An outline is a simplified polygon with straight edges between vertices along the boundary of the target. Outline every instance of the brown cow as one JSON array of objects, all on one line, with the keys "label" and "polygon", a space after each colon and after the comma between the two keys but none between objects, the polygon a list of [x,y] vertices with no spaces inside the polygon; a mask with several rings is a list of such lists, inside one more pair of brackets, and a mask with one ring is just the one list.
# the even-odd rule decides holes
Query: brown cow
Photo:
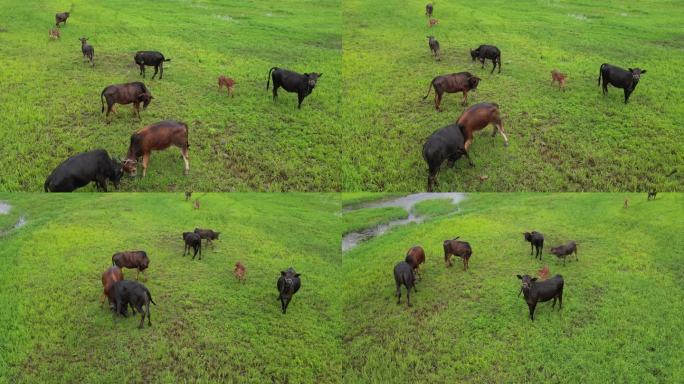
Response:
[{"label": "brown cow", "polygon": [[505,146],[508,146],[508,139],[504,132],[503,125],[500,116],[499,106],[495,103],[480,103],[472,106],[462,113],[457,120],[457,124],[462,130],[465,141],[464,147],[467,152],[473,140],[473,133],[484,128],[491,123],[494,125],[492,136],[496,136],[497,130],[501,133],[505,141]]},{"label": "brown cow", "polygon": [[552,86],[554,82],[558,82],[559,88],[559,90],[564,89],[564,87],[567,76],[555,69],[551,71],[552,81]]},{"label": "brown cow", "polygon": [[107,119],[112,111],[116,112],[114,109],[114,104],[129,104],[133,103],[134,111],[138,118],[140,118],[139,111],[140,103],[143,103],[143,109],[147,108],[150,102],[154,98],[145,85],[141,82],[132,82],[123,84],[109,85],[102,91],[101,96],[102,107],[101,112],[104,112],[104,100],[106,99],[108,108],[106,115]]},{"label": "brown cow", "polygon": [[420,276],[418,275],[419,271],[419,265],[425,262],[425,253],[422,247],[418,246],[414,246],[409,249],[406,255],[405,261],[411,266],[416,276]]},{"label": "brown cow", "polygon": [[436,19],[430,18],[428,22],[428,27],[431,27],[437,24],[438,24],[438,20]]},{"label": "brown cow", "polygon": [[227,90],[230,97],[234,97],[233,93],[233,89],[235,84],[235,81],[231,78],[222,75],[218,77],[218,90],[220,91],[223,86],[225,86]]},{"label": "brown cow", "polygon": [[472,254],[472,249],[469,243],[467,242],[456,240],[460,237],[457,237],[451,240],[445,240],[443,244],[445,261],[447,267],[451,267],[453,264],[451,260],[451,254],[462,258],[463,261],[464,271],[468,269],[469,260]]},{"label": "brown cow", "polygon": [[425,100],[434,86],[435,92],[435,97],[434,101],[436,110],[441,112],[440,106],[443,93],[452,93],[463,92],[463,105],[467,105],[467,91],[476,89],[481,79],[468,72],[459,72],[435,77],[430,83],[427,94],[422,98]]},{"label": "brown cow", "polygon": [[70,14],[69,12],[64,12],[62,13],[58,13],[55,15],[56,25],[58,27],[60,27],[60,23],[62,23],[65,25]]},{"label": "brown cow", "polygon": [[102,273],[103,293],[100,300],[102,306],[104,302],[106,296],[110,305],[112,304],[113,300],[113,292],[110,290],[113,284],[118,281],[123,280],[123,274],[121,269],[117,266],[112,266]]},{"label": "brown cow", "polygon": [[60,33],[59,29],[55,28],[50,28],[48,34],[49,38],[54,40],[55,39],[59,39],[60,37]]},{"label": "brown cow", "polygon": [[233,271],[233,273],[237,280],[241,282],[242,283],[244,283],[246,274],[246,269],[244,265],[240,262],[238,262],[240,261],[236,262],[235,267]]},{"label": "brown cow", "polygon": [[147,276],[145,271],[149,265],[149,259],[145,251],[126,251],[124,252],[118,252],[112,255],[112,264],[120,268],[124,268],[137,269],[136,280],[138,280],[139,273],[142,271],[147,281]]},{"label": "brown cow", "polygon": [[188,127],[185,123],[171,120],[167,120],[150,125],[143,128],[131,135],[130,144],[127,156],[123,163],[123,171],[135,177],[137,171],[137,163],[139,158],[143,157],[143,177],[145,177],[150,155],[152,150],[164,150],[173,145],[180,148],[182,156],[184,160],[184,174],[188,173],[189,169],[188,150],[189,146],[188,137]]}]

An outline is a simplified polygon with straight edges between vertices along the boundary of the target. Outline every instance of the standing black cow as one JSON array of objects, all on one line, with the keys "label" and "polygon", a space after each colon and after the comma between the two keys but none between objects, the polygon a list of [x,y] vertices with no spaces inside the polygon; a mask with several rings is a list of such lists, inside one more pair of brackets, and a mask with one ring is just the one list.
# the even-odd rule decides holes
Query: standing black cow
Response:
[{"label": "standing black cow", "polygon": [[636,68],[629,68],[628,70],[605,63],[600,66],[598,81],[598,85],[601,85],[601,80],[603,80],[602,91],[603,95],[606,95],[608,91],[607,86],[610,84],[618,88],[624,88],[624,103],[627,104],[629,97],[636,87],[640,79],[641,74],[648,72],[644,69]]},{"label": "standing black cow", "polygon": [[541,261],[542,257],[543,246],[544,240],[544,235],[536,231],[526,232],[523,233],[525,241],[530,242],[531,246],[531,251],[530,255],[532,255],[535,248],[536,248],[535,259],[538,257]]},{"label": "standing black cow", "polygon": [[[114,283],[112,287],[114,302],[114,306],[116,310],[116,314],[127,316],[127,308],[129,305],[141,315],[141,320],[138,328],[143,328],[144,324],[144,320],[147,315],[148,326],[151,326],[150,307],[150,303],[157,305],[152,299],[151,294],[147,288],[142,284],[136,281],[126,280],[121,280]],[[146,307],[146,311],[143,311],[144,307]]]},{"label": "standing black cow", "polygon": [[98,191],[107,191],[107,178],[113,183],[116,189],[118,189],[123,172],[122,165],[119,161],[109,157],[109,154],[103,149],[98,149],[88,152],[80,153],[69,158],[56,167],[47,178],[44,184],[44,188],[45,192],[71,192],[92,182],[95,182]]},{"label": "standing black cow", "polygon": [[184,254],[183,256],[187,255],[191,247],[194,251],[193,258],[193,261],[199,252],[199,258],[200,260],[202,255],[201,248],[201,239],[200,235],[194,232],[183,232],[184,248]]},{"label": "standing black cow", "polygon": [[529,316],[532,321],[534,321],[534,313],[537,302],[546,302],[553,298],[552,308],[555,308],[556,299],[559,301],[559,311],[562,307],[562,298],[564,282],[562,275],[556,275],[549,279],[538,282],[536,277],[534,278],[528,275],[517,275],[518,278],[522,280],[522,284],[521,291],[524,295],[524,297],[529,309]]},{"label": "standing black cow", "polygon": [[434,8],[434,5],[431,3],[427,3],[425,9],[426,7],[426,16],[431,17],[432,17],[433,12]]},{"label": "standing black cow", "polygon": [[472,167],[473,164],[469,157],[468,152],[465,150],[463,133],[460,127],[456,124],[452,124],[435,131],[426,141],[423,147],[423,157],[427,163],[429,168],[427,191],[431,192],[434,184],[436,184],[436,176],[442,163],[448,158],[448,166],[453,167],[455,161],[464,155],[468,158],[469,163]]},{"label": "standing black cow", "polygon": [[410,298],[410,291],[412,287],[417,294],[417,290],[415,284],[415,276],[413,272],[413,269],[410,264],[403,260],[394,267],[394,277],[396,285],[397,304],[400,304],[401,292],[401,285],[405,285],[407,292],[407,306],[411,307]]},{"label": "standing black cow", "polygon": [[432,53],[437,60],[440,60],[440,45],[438,41],[436,40],[434,36],[427,36],[428,40],[429,47]]},{"label": "standing black cow", "polygon": [[140,73],[145,79],[145,66],[155,66],[155,72],[152,78],[153,80],[159,71],[160,79],[161,80],[163,76],[163,63],[171,61],[171,59],[166,59],[162,53],[155,51],[139,51],[135,53],[134,59],[135,63],[140,67]]},{"label": "standing black cow", "polygon": [[87,43],[88,38],[84,37],[80,38],[79,39],[79,40],[82,44],[82,51],[83,57],[91,62],[91,66],[94,66],[94,50],[93,46]]},{"label": "standing black cow", "polygon": [[491,73],[493,73],[498,64],[499,69],[497,73],[501,73],[501,53],[499,49],[495,46],[489,45],[481,45],[474,50],[470,50],[470,54],[473,62],[477,59],[482,63],[482,68],[484,68],[485,59],[491,59],[493,63],[493,67]]},{"label": "standing black cow", "polygon": [[293,295],[300,289],[301,283],[299,276],[302,274],[296,273],[294,269],[291,267],[285,271],[281,271],[281,275],[277,281],[277,288],[279,292],[278,300],[281,300],[282,313],[285,314],[290,301],[291,301]]},{"label": "standing black cow", "polygon": [[316,85],[317,81],[322,75],[322,73],[309,73],[299,74],[299,73],[276,67],[272,67],[269,71],[266,90],[268,90],[271,78],[273,81],[273,100],[277,100],[277,91],[279,87],[283,87],[288,92],[296,92],[298,95],[298,108],[301,109],[301,104],[305,97],[311,94]]}]

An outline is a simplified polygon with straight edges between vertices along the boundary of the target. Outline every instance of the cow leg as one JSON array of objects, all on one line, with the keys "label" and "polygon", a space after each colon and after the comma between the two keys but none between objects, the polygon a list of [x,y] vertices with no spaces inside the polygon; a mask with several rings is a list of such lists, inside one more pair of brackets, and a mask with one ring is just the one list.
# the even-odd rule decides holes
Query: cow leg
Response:
[{"label": "cow leg", "polygon": [[528,304],[529,310],[529,315],[531,320],[534,321],[534,312],[536,307],[536,303],[532,304]]},{"label": "cow leg", "polygon": [[281,296],[281,305],[282,313],[285,314],[286,314],[286,310],[289,302],[288,301],[288,300]]},{"label": "cow leg", "polygon": [[562,308],[562,292],[563,291],[559,292],[558,296],[559,306],[559,312]]},{"label": "cow leg", "polygon": [[184,252],[183,256],[186,256],[187,254],[187,250],[188,246],[187,242],[184,246]]},{"label": "cow leg", "polygon": [[201,261],[202,256],[202,252],[201,241],[200,239],[200,242],[198,246],[199,252],[199,258]]},{"label": "cow leg", "polygon": [[139,65],[140,69],[140,75],[142,75],[144,79],[145,77],[145,65],[143,64],[141,64]]},{"label": "cow leg", "polygon": [[495,136],[497,131],[498,130],[504,138],[506,148],[508,145],[508,139],[504,131],[503,125],[501,121],[499,120],[493,123],[495,128],[493,132],[492,136]]},{"label": "cow leg", "polygon": [[181,152],[184,162],[184,174],[187,175],[189,171],[189,164],[188,151],[188,147],[183,147],[182,149],[181,147]]},{"label": "cow leg", "polygon": [[607,95],[608,91],[608,84],[605,78],[603,80],[602,88],[602,92],[604,96]]},{"label": "cow leg", "polygon": [[438,111],[440,111],[441,95],[440,93],[436,92],[435,93],[434,99],[435,109]]},{"label": "cow leg", "polygon": [[628,100],[631,94],[631,91],[624,89],[624,103],[627,104],[628,102]]},{"label": "cow leg", "polygon": [[160,71],[160,81],[163,77],[163,62],[161,62],[159,67]]},{"label": "cow leg", "polygon": [[136,280],[138,280],[139,275],[140,271],[138,269],[136,272]]},{"label": "cow leg", "polygon": [[493,67],[490,73],[490,74],[493,73],[496,68],[497,64],[496,59],[492,59],[493,65]]},{"label": "cow leg", "polygon": [[410,302],[410,287],[408,286],[406,286],[407,290],[407,306],[410,307],[412,306]]},{"label": "cow leg", "polygon": [[148,165],[150,154],[151,153],[147,152],[143,154],[143,175],[141,176],[145,177],[146,176],[146,172]]},{"label": "cow leg", "polygon": [[498,68],[498,73],[501,73],[501,61],[500,57],[497,58]]},{"label": "cow leg", "polygon": [[463,98],[462,105],[467,105],[467,91],[464,90],[463,93]]},{"label": "cow leg", "polygon": [[233,87],[228,87],[229,96],[232,98],[234,97],[233,92]]},{"label": "cow leg", "polygon": [[463,270],[466,271],[467,269],[467,261],[466,257],[463,257],[463,261],[462,259],[463,265]]},{"label": "cow leg", "polygon": [[151,327],[151,321],[150,310],[150,306],[151,304],[149,300],[147,302],[147,312],[148,326]]},{"label": "cow leg", "polygon": [[155,71],[153,75],[152,79],[154,79],[158,73],[159,69],[159,66],[157,65],[155,65]]},{"label": "cow leg", "polygon": [[105,296],[105,293],[103,292],[100,298],[100,300],[101,308],[104,304]]},{"label": "cow leg", "polygon": [[274,103],[276,101],[278,96],[277,94],[277,90],[279,86],[278,84],[274,81],[272,93],[273,95],[273,99]]},{"label": "cow leg", "polygon": [[482,69],[484,68],[485,60],[484,58],[481,58],[479,59],[482,65],[481,67]]},{"label": "cow leg", "polygon": [[401,292],[401,283],[397,282],[396,285],[396,294],[395,294],[397,297],[397,304],[400,304]]},{"label": "cow leg", "polygon": [[554,296],[552,304],[552,309],[556,308],[555,307],[556,302],[557,300],[557,296]]},{"label": "cow leg", "polygon": [[534,246],[531,242],[530,244],[531,246],[531,250],[530,255],[533,255],[533,252]]},{"label": "cow leg", "polygon": [[298,93],[298,109],[301,109],[301,104],[304,99],[305,96],[301,93]]},{"label": "cow leg", "polygon": [[142,305],[140,305],[136,307],[136,308],[141,315],[141,320],[139,325],[138,328],[141,329],[144,327],[145,312],[142,308]]}]

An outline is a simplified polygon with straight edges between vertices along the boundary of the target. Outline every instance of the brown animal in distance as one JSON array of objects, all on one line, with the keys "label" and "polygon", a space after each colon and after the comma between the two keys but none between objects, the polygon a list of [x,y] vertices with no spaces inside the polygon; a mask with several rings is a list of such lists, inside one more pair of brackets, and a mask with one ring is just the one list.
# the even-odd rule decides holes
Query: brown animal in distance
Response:
[{"label": "brown animal in distance", "polygon": [[238,260],[235,265],[233,272],[233,273],[235,277],[239,282],[244,283],[246,276],[246,269],[244,265],[240,262]]},{"label": "brown animal in distance", "polygon": [[431,27],[437,24],[438,24],[438,20],[436,19],[430,18],[428,22],[428,27]]},{"label": "brown animal in distance", "polygon": [[224,85],[225,86],[227,90],[228,94],[231,98],[235,96],[233,94],[233,90],[235,83],[235,82],[232,78],[221,75],[218,78],[218,87],[219,93]]},{"label": "brown animal in distance", "polygon": [[628,208],[628,199],[625,199],[624,202],[623,208]]},{"label": "brown animal in distance", "polygon": [[58,28],[51,28],[50,30],[49,28],[48,34],[49,38],[55,40],[60,38],[60,32]]},{"label": "brown animal in distance", "polygon": [[554,82],[558,82],[559,87],[559,91],[560,90],[564,89],[564,87],[567,76],[555,69],[551,71],[552,81],[552,86]]},{"label": "brown animal in distance", "polygon": [[199,210],[200,208],[200,201],[201,200],[197,199],[194,201],[193,208]]}]

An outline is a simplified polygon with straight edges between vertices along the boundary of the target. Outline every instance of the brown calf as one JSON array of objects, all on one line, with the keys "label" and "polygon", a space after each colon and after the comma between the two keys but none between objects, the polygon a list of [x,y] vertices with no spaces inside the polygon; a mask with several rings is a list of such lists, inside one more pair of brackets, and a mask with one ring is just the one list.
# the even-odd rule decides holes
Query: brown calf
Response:
[{"label": "brown calf", "polygon": [[464,147],[467,152],[473,140],[473,133],[484,128],[491,123],[494,125],[492,136],[496,136],[497,130],[501,133],[505,141],[505,146],[508,146],[508,140],[505,134],[500,116],[499,108],[496,103],[480,103],[472,106],[462,113],[457,122],[463,133],[465,141]]},{"label": "brown calf", "polygon": [[235,81],[231,78],[222,75],[218,77],[218,86],[219,92],[223,86],[225,86],[227,90],[230,97],[234,97],[233,92],[233,88],[235,84]]},{"label": "brown calf", "polygon": [[431,27],[437,24],[438,24],[438,20],[436,19],[430,18],[428,22],[428,27]]},{"label": "brown calf", "polygon": [[418,275],[420,263],[421,264],[425,262],[425,253],[422,247],[418,246],[414,246],[408,250],[406,256],[405,261],[413,268],[414,274]]},{"label": "brown calf", "polygon": [[110,305],[112,304],[113,300],[113,293],[110,289],[115,282],[123,280],[123,274],[121,269],[116,266],[112,266],[102,273],[103,293],[100,300],[101,306],[104,304],[105,297],[107,297]]},{"label": "brown calf", "polygon": [[539,279],[540,280],[547,280],[550,275],[550,271],[547,265],[543,266],[539,271],[538,269]]},{"label": "brown calf", "polygon": [[469,260],[472,254],[472,250],[469,243],[467,242],[456,240],[460,237],[457,237],[451,240],[445,240],[443,244],[445,261],[447,267],[451,267],[453,264],[451,260],[451,254],[462,258],[463,261],[464,271],[468,269]]},{"label": "brown calf", "polygon": [[61,35],[60,36],[60,32],[58,28],[50,28],[48,34],[49,38],[54,40],[55,39],[59,39]]},{"label": "brown calf", "polygon": [[140,271],[144,274],[147,281],[146,271],[149,265],[149,259],[145,251],[128,251],[126,252],[119,252],[115,253],[112,257],[112,263],[120,268],[124,268],[137,269],[136,279],[137,281]]},{"label": "brown calf", "polygon": [[106,118],[109,117],[110,112],[115,111],[114,106],[116,103],[121,104],[129,104],[133,103],[134,111],[135,115],[140,119],[139,111],[140,103],[143,103],[143,109],[147,108],[151,100],[154,98],[142,82],[132,82],[123,84],[109,85],[102,91],[101,96],[102,108],[101,112],[104,112],[104,101],[106,100],[108,108],[107,109]]},{"label": "brown calf", "polygon": [[564,88],[565,83],[567,76],[555,69],[551,71],[552,81],[552,86],[554,82],[558,82],[559,88],[559,90]]},{"label": "brown calf", "polygon": [[236,279],[242,283],[244,283],[246,275],[246,269],[244,265],[240,262],[238,261],[235,265],[233,272],[234,275]]},{"label": "brown calf", "polygon": [[171,120],[166,120],[150,125],[143,128],[131,135],[130,144],[127,156],[123,163],[123,171],[132,175],[136,176],[138,158],[143,157],[143,177],[145,177],[150,155],[153,150],[163,150],[173,145],[181,149],[181,153],[185,163],[184,174],[188,173],[189,169],[188,150],[189,146],[188,137],[188,128],[185,123]]},{"label": "brown calf", "polygon": [[443,93],[452,93],[463,92],[463,105],[467,105],[467,91],[476,89],[481,79],[468,72],[459,72],[435,77],[430,83],[427,94],[422,98],[425,99],[428,97],[431,90],[434,86],[435,92],[435,97],[434,101],[436,110],[441,111],[440,106]]}]

